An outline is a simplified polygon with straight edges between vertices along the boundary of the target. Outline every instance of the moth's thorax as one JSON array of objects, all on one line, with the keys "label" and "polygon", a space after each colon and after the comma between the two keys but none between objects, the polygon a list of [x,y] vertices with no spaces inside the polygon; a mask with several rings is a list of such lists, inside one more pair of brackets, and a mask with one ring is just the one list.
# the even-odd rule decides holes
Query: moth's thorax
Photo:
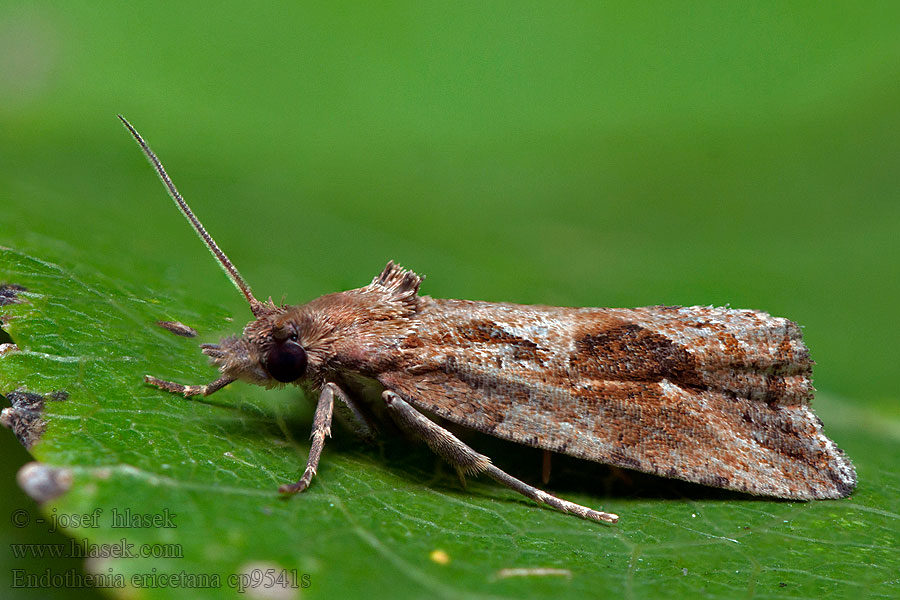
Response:
[{"label": "moth's thorax", "polygon": [[227,338],[206,353],[225,375],[266,387],[279,386],[280,382],[273,379],[266,364],[266,359],[273,347],[289,339],[295,340],[305,351],[308,362],[303,380],[295,383],[311,383],[313,387],[319,388],[330,374],[351,370],[364,374],[373,374],[384,370],[396,357],[396,349],[400,342],[411,333],[415,314],[422,300],[416,295],[420,279],[414,274],[391,264],[367,287],[325,295],[299,306],[277,306],[270,300],[262,306],[257,319],[248,323],[240,337]]}]

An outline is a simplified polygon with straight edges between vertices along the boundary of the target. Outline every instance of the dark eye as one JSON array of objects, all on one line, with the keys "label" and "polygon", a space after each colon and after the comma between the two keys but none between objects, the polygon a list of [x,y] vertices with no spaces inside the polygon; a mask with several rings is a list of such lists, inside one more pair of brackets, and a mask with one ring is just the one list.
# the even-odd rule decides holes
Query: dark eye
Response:
[{"label": "dark eye", "polygon": [[266,357],[266,367],[272,377],[280,382],[287,383],[295,381],[304,375],[307,367],[307,353],[296,341],[288,340],[271,347]]}]

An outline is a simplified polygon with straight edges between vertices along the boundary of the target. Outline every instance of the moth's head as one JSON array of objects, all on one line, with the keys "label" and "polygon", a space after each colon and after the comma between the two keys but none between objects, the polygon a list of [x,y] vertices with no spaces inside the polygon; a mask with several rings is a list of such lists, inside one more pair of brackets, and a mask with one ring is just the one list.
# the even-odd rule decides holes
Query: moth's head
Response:
[{"label": "moth's head", "polygon": [[[270,300],[262,303],[254,297],[249,287],[229,259],[206,230],[178,191],[158,158],[134,127],[123,116],[118,116],[138,144],[145,156],[154,168],[173,200],[233,283],[247,301],[255,319],[248,324],[240,337],[227,338],[219,344],[204,344],[203,350],[221,370],[223,377],[213,384],[213,391],[235,380],[242,380],[269,387],[298,382],[315,374],[323,363],[322,350],[314,345],[318,342],[323,343],[323,337],[313,323],[308,323],[309,316],[296,307],[278,307]],[[195,386],[180,386],[167,381],[167,386],[163,388],[191,393]]]},{"label": "moth's head", "polygon": [[[324,296],[302,307],[278,307],[269,299],[267,303],[257,300],[238,271],[202,225],[176,188],[160,161],[134,127],[123,116],[118,117],[129,131],[157,173],[173,200],[233,283],[247,301],[255,319],[248,324],[240,337],[227,338],[218,344],[203,344],[203,350],[224,375],[209,386],[197,387],[164,382],[164,389],[189,393],[196,387],[207,394],[237,380],[273,387],[289,383],[302,383],[305,379],[320,380],[329,356],[335,356],[334,349],[342,326],[362,324],[365,334],[358,336],[361,341],[396,335],[404,317],[416,311],[420,277],[390,262],[370,285],[352,292]],[[365,353],[363,342],[348,353],[350,361]]]},{"label": "moth's head", "polygon": [[268,387],[291,383],[300,383],[318,370],[321,361],[315,348],[310,347],[315,345],[309,321],[297,307],[275,307],[271,302],[266,304],[260,304],[256,319],[246,326],[241,336],[223,339],[219,344],[205,344],[202,348],[224,375],[234,379]]}]

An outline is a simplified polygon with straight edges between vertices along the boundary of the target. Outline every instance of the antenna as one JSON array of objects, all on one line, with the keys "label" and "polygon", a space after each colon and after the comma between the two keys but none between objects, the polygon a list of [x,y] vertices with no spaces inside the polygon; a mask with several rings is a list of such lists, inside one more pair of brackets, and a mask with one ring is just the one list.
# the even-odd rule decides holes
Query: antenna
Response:
[{"label": "antenna", "polygon": [[160,161],[134,127],[121,115],[117,115],[122,122],[137,142],[145,156],[157,172],[159,177],[167,189],[169,194],[188,221],[224,270],[231,281],[246,298],[254,315],[259,316],[262,312],[263,305],[254,297],[248,285],[241,276],[235,267],[198,220],[169,177]]}]

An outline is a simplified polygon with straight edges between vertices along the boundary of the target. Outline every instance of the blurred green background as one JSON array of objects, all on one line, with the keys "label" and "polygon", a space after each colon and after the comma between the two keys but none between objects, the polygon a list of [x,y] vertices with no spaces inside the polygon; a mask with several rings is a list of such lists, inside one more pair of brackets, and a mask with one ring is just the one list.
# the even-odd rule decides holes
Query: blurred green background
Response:
[{"label": "blurred green background", "polygon": [[[4,2],[0,6],[0,244],[38,253],[51,246],[77,271],[80,264],[152,289],[180,288],[228,308],[240,323],[250,314],[170,202],[114,114],[123,113],[149,141],[194,209],[259,295],[296,303],[327,292],[363,285],[391,258],[427,276],[423,292],[434,296],[579,306],[710,304],[760,309],[800,322],[816,363],[815,385],[849,423],[862,422],[900,441],[897,371],[900,132],[900,3],[799,3],[385,3],[108,3]],[[9,435],[0,436],[4,488],[27,456]],[[19,496],[3,496],[10,507],[28,502]]]}]

